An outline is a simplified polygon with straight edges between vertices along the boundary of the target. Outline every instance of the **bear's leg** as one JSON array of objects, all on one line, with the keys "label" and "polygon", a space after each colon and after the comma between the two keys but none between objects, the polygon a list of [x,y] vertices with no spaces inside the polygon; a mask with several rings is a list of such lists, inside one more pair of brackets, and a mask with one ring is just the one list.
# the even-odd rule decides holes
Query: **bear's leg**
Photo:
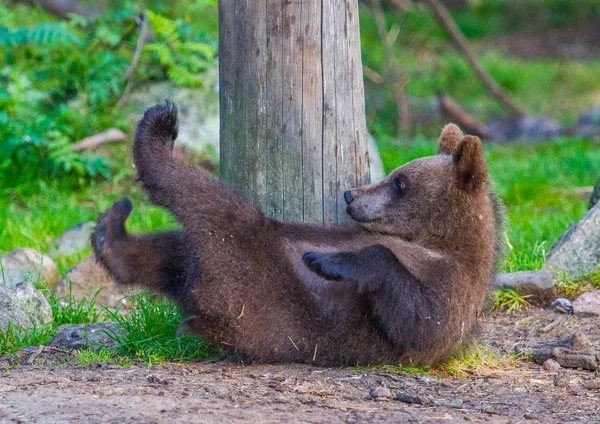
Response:
[{"label": "bear's leg", "polygon": [[178,291],[194,267],[188,265],[192,259],[198,262],[194,247],[187,239],[183,231],[171,231],[139,237],[131,235],[125,230],[125,221],[132,209],[129,199],[122,199],[116,203],[98,218],[97,225],[92,236],[92,244],[97,260],[101,262],[118,283],[125,285],[136,285],[143,286],[151,290],[177,297]]},{"label": "bear's leg", "polygon": [[308,252],[302,257],[308,268],[325,279],[352,281],[358,283],[358,288],[379,328],[384,331],[395,347],[423,348],[440,329],[439,325],[441,312],[440,294],[420,283],[398,260],[391,250],[381,245],[375,245],[353,252],[327,253]]},{"label": "bear's leg", "polygon": [[137,128],[133,151],[134,159],[140,179],[152,202],[169,209],[192,234],[199,223],[206,232],[218,231],[224,228],[230,228],[233,223],[255,226],[264,223],[264,217],[261,211],[250,202],[222,186],[207,172],[197,167],[190,167],[176,161],[172,156],[172,148],[178,132],[177,109],[173,103],[168,102],[148,108]]}]

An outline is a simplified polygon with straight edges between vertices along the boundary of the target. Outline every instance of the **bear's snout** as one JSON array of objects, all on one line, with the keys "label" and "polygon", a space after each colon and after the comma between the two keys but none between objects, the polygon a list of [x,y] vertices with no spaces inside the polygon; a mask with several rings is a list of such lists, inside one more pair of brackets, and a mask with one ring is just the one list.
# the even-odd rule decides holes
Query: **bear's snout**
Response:
[{"label": "bear's snout", "polygon": [[345,191],[343,195],[345,202],[349,205],[354,199],[350,191],[348,190],[346,191]]}]

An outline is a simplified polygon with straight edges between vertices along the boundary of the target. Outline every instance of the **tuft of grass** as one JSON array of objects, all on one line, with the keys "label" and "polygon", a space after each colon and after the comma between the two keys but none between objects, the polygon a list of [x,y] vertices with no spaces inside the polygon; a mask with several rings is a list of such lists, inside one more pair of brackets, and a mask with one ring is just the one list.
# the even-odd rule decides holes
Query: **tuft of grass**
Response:
[{"label": "tuft of grass", "polygon": [[483,376],[488,376],[501,373],[515,372],[521,368],[523,356],[503,353],[502,347],[495,349],[483,344],[469,343],[458,353],[445,362],[435,366],[423,366],[405,365],[401,364],[364,367],[356,367],[354,372],[363,372],[373,370],[380,370],[403,375],[426,375],[439,378],[448,377],[459,378]]},{"label": "tuft of grass", "polygon": [[117,354],[137,360],[149,366],[167,361],[172,362],[199,361],[220,357],[218,346],[214,343],[195,337],[177,335],[177,330],[182,321],[182,317],[178,310],[177,306],[170,302],[155,298],[148,294],[136,294],[134,296],[137,307],[126,315],[122,315],[117,312],[107,311],[110,319],[119,323],[123,328],[123,333],[110,335],[118,343]]},{"label": "tuft of grass", "polygon": [[525,299],[531,296],[521,296],[518,287],[516,289],[504,288],[495,292],[494,294],[495,298],[493,304],[493,309],[498,310],[502,310],[508,313],[519,310],[523,307],[530,306],[530,303]]},{"label": "tuft of grass", "polygon": [[103,347],[99,350],[88,349],[84,350],[79,350],[76,354],[76,361],[79,365],[88,366],[92,365],[94,362],[99,363],[111,362],[124,367],[128,367],[131,366],[131,359],[125,356],[118,356],[111,350]]},{"label": "tuft of grass", "polygon": [[451,358],[446,362],[435,367],[434,371],[442,375],[448,375],[457,378],[464,378],[470,376],[488,376],[496,374],[522,372],[521,367],[523,357],[515,354],[510,354],[502,353],[502,348],[494,349],[487,345],[474,343],[466,346],[461,352]]},{"label": "tuft of grass", "polygon": [[560,296],[572,299],[584,292],[593,289],[600,289],[600,267],[594,271],[578,276],[572,277],[565,272],[560,275],[555,282],[556,291]]},{"label": "tuft of grass", "polygon": [[53,295],[47,296],[48,300],[51,305],[55,327],[65,324],[85,324],[103,321],[105,316],[101,309],[96,306],[96,298],[101,289],[97,290],[90,299],[84,296],[79,302],[73,298],[70,283],[68,295],[58,298]]},{"label": "tuft of grass", "polygon": [[9,323],[6,331],[0,331],[0,356],[9,355],[19,350],[29,346],[47,345],[55,335],[56,331],[52,326],[36,327],[29,329],[24,329]]}]

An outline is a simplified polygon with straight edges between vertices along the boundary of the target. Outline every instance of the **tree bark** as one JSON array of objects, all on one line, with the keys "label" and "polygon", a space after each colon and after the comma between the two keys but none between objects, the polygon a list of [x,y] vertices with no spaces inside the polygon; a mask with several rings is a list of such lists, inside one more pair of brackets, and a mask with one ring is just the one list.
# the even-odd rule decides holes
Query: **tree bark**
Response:
[{"label": "tree bark", "polygon": [[219,5],[221,152],[221,177],[231,186],[257,203],[269,217],[313,223],[348,222],[342,195],[345,190],[370,182],[361,59],[357,0],[255,0],[251,2],[220,0]]}]

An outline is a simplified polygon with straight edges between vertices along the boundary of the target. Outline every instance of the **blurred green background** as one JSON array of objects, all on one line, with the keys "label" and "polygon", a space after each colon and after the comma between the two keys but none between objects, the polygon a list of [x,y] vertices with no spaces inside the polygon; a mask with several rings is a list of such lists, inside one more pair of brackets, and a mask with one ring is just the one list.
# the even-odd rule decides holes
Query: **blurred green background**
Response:
[{"label": "blurred green background", "polygon": [[[17,247],[31,247],[47,252],[61,232],[79,222],[92,220],[114,200],[129,195],[136,205],[128,227],[136,233],[177,226],[167,212],[151,206],[135,182],[127,143],[110,144],[90,152],[75,152],[71,146],[77,141],[115,126],[130,135],[134,121],[131,104],[137,93],[164,83],[188,93],[210,89],[218,64],[218,39],[217,4],[215,0],[156,2],[109,1],[83,2],[99,13],[93,17],[72,16],[66,20],[46,11],[36,1],[8,1],[0,5],[0,255]],[[550,140],[486,143],[485,149],[496,188],[509,209],[511,250],[506,265],[507,270],[535,269],[543,265],[545,253],[569,224],[585,214],[591,188],[600,174],[600,154],[594,137],[571,135],[581,113],[600,103],[600,0],[449,0],[445,2],[481,64],[519,107],[532,116],[545,116],[567,129]],[[424,2],[391,0],[381,2],[386,36],[383,41],[372,1],[360,2],[360,16],[368,127],[376,139],[386,170],[391,170],[410,159],[435,152],[434,140],[442,124],[451,119],[440,111],[438,95],[448,94],[479,122],[507,119],[507,114],[486,91]],[[146,16],[149,34],[132,77],[124,77],[135,55],[142,13]],[[400,127],[396,89],[399,79],[408,110],[408,126]],[[79,254],[56,258],[63,273],[89,253],[89,249]],[[207,148],[190,155],[192,161],[217,161],[214,149]],[[386,53],[385,41],[391,46],[392,56]]]}]

